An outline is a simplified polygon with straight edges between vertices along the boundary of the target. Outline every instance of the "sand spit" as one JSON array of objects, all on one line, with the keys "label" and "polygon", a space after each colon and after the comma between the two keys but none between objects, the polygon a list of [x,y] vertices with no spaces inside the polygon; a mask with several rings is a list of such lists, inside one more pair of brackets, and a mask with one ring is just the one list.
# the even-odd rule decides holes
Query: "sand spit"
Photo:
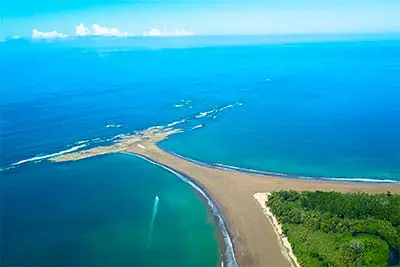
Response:
[{"label": "sand spit", "polygon": [[176,129],[160,126],[154,126],[142,131],[138,131],[130,135],[124,135],[112,145],[108,146],[100,146],[84,150],[78,151],[74,153],[65,154],[55,157],[50,158],[49,160],[55,162],[60,162],[80,160],[83,159],[100,155],[115,153],[120,152],[124,152],[132,146],[136,146],[142,149],[145,149],[146,143],[151,142],[151,143],[158,142],[165,139],[169,136],[175,134],[183,132],[181,129]]},{"label": "sand spit", "polygon": [[78,160],[103,154],[121,152],[131,153],[142,156],[181,174],[195,181],[213,200],[226,221],[227,228],[232,241],[236,260],[239,266],[266,266],[277,267],[292,266],[292,264],[282,252],[281,244],[277,238],[274,228],[255,201],[253,195],[259,192],[271,192],[277,190],[284,190],[313,191],[318,190],[329,191],[352,192],[385,193],[389,191],[400,195],[400,184],[387,184],[347,183],[316,180],[306,180],[276,177],[269,175],[257,175],[250,173],[245,173],[229,170],[219,169],[182,158],[167,152],[157,146],[158,142],[167,138],[171,135],[182,132],[182,130],[157,126],[123,137],[113,145],[94,148],[59,156],[51,159],[55,162]]}]

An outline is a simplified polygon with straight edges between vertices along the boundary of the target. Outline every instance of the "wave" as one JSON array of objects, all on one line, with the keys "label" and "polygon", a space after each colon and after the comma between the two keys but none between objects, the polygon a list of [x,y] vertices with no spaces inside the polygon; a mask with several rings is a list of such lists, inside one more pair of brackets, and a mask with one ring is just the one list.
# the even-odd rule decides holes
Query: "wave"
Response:
[{"label": "wave", "polygon": [[184,107],[184,106],[189,104],[193,101],[189,100],[181,100],[180,103],[174,105],[174,107],[179,108]]},{"label": "wave", "polygon": [[213,113],[218,111],[218,109],[213,109],[208,111],[202,112],[199,113],[201,114],[194,116],[197,118],[205,117],[206,116]]},{"label": "wave", "polygon": [[1,168],[0,169],[0,173],[3,172],[5,172],[12,169],[16,168],[16,166],[7,166],[9,167]]},{"label": "wave", "polygon": [[186,120],[184,119],[181,120],[172,122],[172,123],[167,124],[168,127],[171,127],[176,125],[179,124],[186,122]]},{"label": "wave", "polygon": [[[240,102],[236,102],[235,104],[231,104],[224,106],[209,110],[209,111],[200,112],[198,115],[195,115],[195,118],[200,118],[205,117],[211,114],[217,114],[224,111],[224,110],[229,109],[234,107],[234,105],[241,106],[244,104]],[[214,119],[216,118],[215,115],[211,117]]]},{"label": "wave", "polygon": [[208,114],[205,112],[201,112],[200,114],[195,116],[196,118],[200,118],[205,116]]},{"label": "wave", "polygon": [[106,128],[119,128],[123,126],[122,124],[110,124],[106,125]]},{"label": "wave", "polygon": [[82,144],[87,143],[91,140],[81,140],[83,141],[78,141],[73,144],[75,144],[79,145]]},{"label": "wave", "polygon": [[73,152],[82,148],[86,146],[86,144],[82,144],[82,145],[75,146],[69,149],[65,150],[55,153],[39,156],[37,156],[27,159],[22,160],[14,163],[9,166],[17,166],[25,163],[43,160],[44,159],[46,159],[58,156],[72,152]]},{"label": "wave", "polygon": [[198,125],[197,125],[191,128],[191,130],[195,130],[196,129],[204,127],[202,126],[204,125],[200,124]]},{"label": "wave", "polygon": [[286,174],[285,173],[273,172],[245,168],[222,164],[218,163],[215,163],[214,166],[221,169],[235,171],[255,174],[264,175],[295,178],[307,180],[324,180],[350,182],[357,182],[380,183],[393,183],[397,184],[400,183],[400,181],[396,180],[386,179],[361,178],[341,178],[331,177],[309,176],[302,176]]},{"label": "wave", "polygon": [[188,184],[198,192],[207,202],[207,204],[211,210],[213,215],[217,220],[219,228],[223,237],[225,248],[224,257],[228,267],[236,267],[238,266],[235,255],[232,241],[226,226],[225,220],[223,216],[218,209],[217,206],[205,190],[201,188],[201,186],[196,183],[189,178],[182,174],[162,164],[156,162],[146,157],[136,154],[132,154],[166,170],[178,177],[182,181]]},{"label": "wave", "polygon": [[228,109],[233,107],[233,104],[231,104],[220,108],[219,111],[224,111],[222,110]]},{"label": "wave", "polygon": [[218,163],[211,164],[219,169],[230,170],[248,173],[254,174],[265,175],[277,176],[284,177],[289,176],[288,174],[275,172],[265,171],[248,168],[239,167],[235,166],[227,165],[219,163]]},{"label": "wave", "polygon": [[111,138],[113,139],[111,140],[120,139],[128,135],[126,134],[119,134],[117,135]]},{"label": "wave", "polygon": [[319,179],[325,180],[344,181],[352,182],[356,181],[360,182],[377,183],[387,183],[400,184],[400,180],[382,179],[363,178],[336,178],[322,177]]},{"label": "wave", "polygon": [[339,178],[333,177],[311,176],[302,176],[276,172],[265,171],[239,167],[218,163],[209,163],[203,162],[189,158],[163,148],[162,149],[170,154],[171,154],[187,161],[192,162],[199,165],[207,167],[212,168],[230,171],[257,175],[264,176],[271,176],[285,178],[289,178],[313,180],[320,180],[349,182],[370,183],[387,183],[400,184],[400,180],[386,179],[359,178]]}]

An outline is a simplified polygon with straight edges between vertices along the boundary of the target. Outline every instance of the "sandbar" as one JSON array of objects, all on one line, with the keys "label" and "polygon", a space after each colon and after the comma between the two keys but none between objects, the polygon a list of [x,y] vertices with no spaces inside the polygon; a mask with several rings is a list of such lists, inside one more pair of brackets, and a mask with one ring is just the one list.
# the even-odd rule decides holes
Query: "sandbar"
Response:
[{"label": "sandbar", "polygon": [[278,190],[316,191],[314,190],[350,192],[385,193],[389,191],[396,194],[400,194],[400,184],[377,184],[323,181],[319,180],[306,180],[276,177],[271,175],[259,175],[248,173],[243,173],[214,168],[188,160],[163,150],[156,144],[171,135],[181,133],[180,129],[166,128],[160,126],[150,128],[123,138],[111,146],[93,148],[88,150],[71,153],[50,159],[54,162],[77,160],[95,156],[102,154],[123,152],[137,154],[178,172],[191,179],[202,187],[213,200],[225,219],[229,234],[232,240],[237,266],[247,266],[251,267],[266,266],[277,267],[292,266],[292,264],[285,256],[272,224],[265,216],[259,205],[252,196],[259,192],[270,192]]}]

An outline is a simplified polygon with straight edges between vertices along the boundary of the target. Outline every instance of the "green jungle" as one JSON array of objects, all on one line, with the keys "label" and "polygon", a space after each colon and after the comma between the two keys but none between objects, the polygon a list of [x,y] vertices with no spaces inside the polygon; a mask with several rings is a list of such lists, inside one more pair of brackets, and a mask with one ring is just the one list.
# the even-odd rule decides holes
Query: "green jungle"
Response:
[{"label": "green jungle", "polygon": [[271,193],[266,203],[282,225],[283,233],[287,236],[300,265],[305,266],[394,266],[399,265],[400,239],[400,195],[395,195],[390,193],[373,195],[362,193],[315,192],[280,191]]}]

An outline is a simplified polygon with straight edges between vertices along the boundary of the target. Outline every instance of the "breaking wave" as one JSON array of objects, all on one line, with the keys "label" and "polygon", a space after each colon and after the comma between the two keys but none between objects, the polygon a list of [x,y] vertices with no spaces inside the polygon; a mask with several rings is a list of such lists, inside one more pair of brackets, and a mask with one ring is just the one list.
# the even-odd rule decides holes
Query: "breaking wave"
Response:
[{"label": "breaking wave", "polygon": [[19,161],[12,164],[9,166],[17,166],[25,163],[37,161],[41,161],[41,160],[50,158],[73,152],[82,148],[86,146],[86,144],[82,144],[82,145],[75,146],[69,149],[65,150],[55,153],[39,156],[37,156]]},{"label": "breaking wave", "polygon": [[172,122],[172,123],[167,124],[168,127],[170,127],[183,123],[187,121],[184,119],[181,120]]},{"label": "breaking wave", "polygon": [[191,128],[191,130],[193,130],[198,129],[203,127],[203,125],[201,124],[199,125],[197,125]]}]

